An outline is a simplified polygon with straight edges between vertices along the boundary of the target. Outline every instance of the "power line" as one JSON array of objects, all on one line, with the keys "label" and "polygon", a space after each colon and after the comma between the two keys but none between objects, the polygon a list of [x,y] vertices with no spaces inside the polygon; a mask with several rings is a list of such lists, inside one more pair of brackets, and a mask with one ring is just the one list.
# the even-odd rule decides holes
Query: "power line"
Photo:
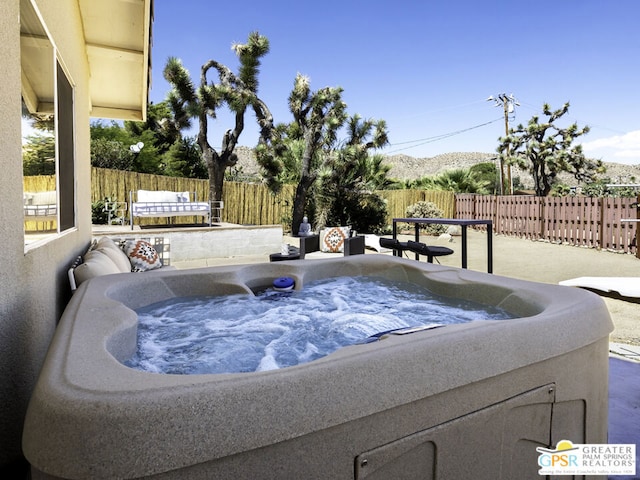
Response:
[{"label": "power line", "polygon": [[413,148],[421,146],[430,143],[461,134],[471,130],[475,129],[494,123],[504,119],[501,117],[496,119],[477,125],[463,129],[431,137],[415,140],[390,144],[390,146],[394,146],[401,145],[418,142],[422,142],[411,146],[398,149],[387,152],[384,154],[386,155]]}]

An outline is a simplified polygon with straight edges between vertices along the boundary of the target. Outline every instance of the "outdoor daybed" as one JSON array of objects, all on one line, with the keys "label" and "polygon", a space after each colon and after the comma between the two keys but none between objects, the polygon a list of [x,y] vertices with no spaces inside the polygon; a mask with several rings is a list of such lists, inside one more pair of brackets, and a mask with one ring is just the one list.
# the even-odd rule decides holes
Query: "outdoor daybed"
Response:
[{"label": "outdoor daybed", "polygon": [[23,199],[24,221],[45,222],[57,221],[57,195],[55,190],[50,191],[38,192],[23,192]]},{"label": "outdoor daybed", "polygon": [[[185,216],[202,216],[211,227],[212,225],[212,209],[209,202],[198,202],[195,192],[150,191],[146,190],[138,190],[135,194],[135,202],[134,199],[134,192],[130,192],[129,206],[131,228],[134,229],[134,218],[164,217],[168,219],[172,217]],[[223,207],[223,202],[213,202],[217,220],[220,221],[220,211]]]}]

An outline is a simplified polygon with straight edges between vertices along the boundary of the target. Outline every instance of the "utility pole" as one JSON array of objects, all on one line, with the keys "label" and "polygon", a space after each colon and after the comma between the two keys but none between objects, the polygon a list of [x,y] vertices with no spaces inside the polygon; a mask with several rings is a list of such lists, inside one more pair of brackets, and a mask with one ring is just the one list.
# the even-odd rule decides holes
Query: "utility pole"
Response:
[{"label": "utility pole", "polygon": [[[513,94],[507,95],[503,92],[495,97],[492,96],[488,97],[487,101],[493,101],[495,106],[503,106],[505,127],[505,136],[509,136],[509,115],[515,111],[515,106],[520,106]],[[505,187],[505,166],[502,156],[500,159],[500,193],[501,195],[505,194],[505,189],[507,194],[511,194],[512,192],[511,166],[508,165],[507,173],[506,190]],[[507,146],[506,156],[509,157],[509,150]]]}]

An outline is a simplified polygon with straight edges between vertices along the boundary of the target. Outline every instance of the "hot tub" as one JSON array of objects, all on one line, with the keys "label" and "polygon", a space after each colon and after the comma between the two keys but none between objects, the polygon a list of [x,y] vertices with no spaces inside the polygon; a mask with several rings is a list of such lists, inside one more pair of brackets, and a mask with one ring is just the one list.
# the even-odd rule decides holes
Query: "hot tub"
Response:
[{"label": "hot tub", "polygon": [[[608,335],[613,327],[605,304],[596,294],[569,287],[534,283],[382,255],[364,255],[328,260],[312,260],[163,272],[154,275],[126,274],[99,277],[83,284],[72,298],[60,322],[28,408],[22,449],[32,466],[33,478],[278,479],[537,478],[537,446],[553,447],[561,438],[577,443],[607,443]],[[481,321],[392,336],[380,341],[346,347],[310,363],[266,372],[194,375],[157,374],[132,369],[123,365],[136,351],[137,308],[175,296],[250,293],[270,285],[275,277],[294,277],[297,290],[313,279],[354,275],[377,276],[418,283],[439,294],[498,306],[518,317],[510,320]]]}]

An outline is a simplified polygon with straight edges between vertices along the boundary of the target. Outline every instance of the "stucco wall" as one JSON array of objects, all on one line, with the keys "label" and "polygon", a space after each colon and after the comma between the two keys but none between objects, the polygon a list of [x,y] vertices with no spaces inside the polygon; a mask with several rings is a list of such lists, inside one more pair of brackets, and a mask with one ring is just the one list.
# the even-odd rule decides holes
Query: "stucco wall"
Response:
[{"label": "stucco wall", "polygon": [[17,472],[22,462],[21,437],[25,410],[55,327],[70,295],[66,272],[69,263],[90,242],[90,186],[88,70],[77,0],[40,0],[36,2],[75,87],[75,140],[76,168],[77,228],[25,253],[23,229],[22,203],[20,41],[20,0],[0,0],[2,11],[0,18],[0,57],[2,61],[0,73],[0,160],[2,167],[0,178],[0,263],[2,267],[0,278],[0,433],[0,472],[4,478],[21,478]]}]

